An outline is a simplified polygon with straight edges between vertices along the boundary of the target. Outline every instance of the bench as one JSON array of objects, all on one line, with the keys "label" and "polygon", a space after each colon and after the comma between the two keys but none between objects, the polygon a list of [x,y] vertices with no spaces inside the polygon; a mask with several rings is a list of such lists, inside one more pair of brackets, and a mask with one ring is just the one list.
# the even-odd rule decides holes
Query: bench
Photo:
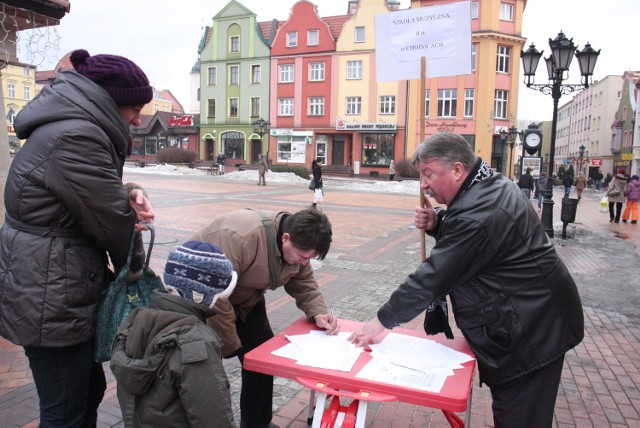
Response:
[{"label": "bench", "polygon": [[218,175],[219,173],[219,168],[218,164],[211,161],[200,161],[193,164],[193,168],[204,171],[206,171],[208,175]]}]

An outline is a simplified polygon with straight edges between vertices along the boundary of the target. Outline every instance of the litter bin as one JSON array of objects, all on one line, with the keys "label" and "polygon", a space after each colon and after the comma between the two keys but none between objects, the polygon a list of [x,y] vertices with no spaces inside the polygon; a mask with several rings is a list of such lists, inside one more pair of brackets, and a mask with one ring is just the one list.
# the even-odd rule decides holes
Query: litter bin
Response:
[{"label": "litter bin", "polygon": [[576,215],[577,211],[577,208],[579,200],[570,198],[562,198],[561,217],[561,221],[565,223],[571,223],[575,222]]}]

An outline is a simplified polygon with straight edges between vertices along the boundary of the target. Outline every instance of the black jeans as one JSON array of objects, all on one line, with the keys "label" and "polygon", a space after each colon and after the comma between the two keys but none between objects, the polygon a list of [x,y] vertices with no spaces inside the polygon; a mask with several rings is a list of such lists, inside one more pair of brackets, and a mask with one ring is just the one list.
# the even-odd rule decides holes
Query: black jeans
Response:
[{"label": "black jeans", "polygon": [[48,347],[24,347],[25,353],[28,359],[38,394],[40,410],[40,428],[47,428],[96,427],[97,411],[106,389],[106,381],[102,365],[93,361],[93,339],[83,343],[71,346],[58,348]]},{"label": "black jeans", "polygon": [[[620,220],[621,213],[623,204],[622,202],[609,202],[609,207],[610,219],[619,222]],[[615,218],[614,215],[614,204],[615,206]]]},{"label": "black jeans", "polygon": [[[242,382],[240,400],[241,420],[245,426],[267,426],[272,420],[273,376],[265,375],[242,368]],[[236,323],[237,332],[242,345],[242,351],[239,357],[241,363],[244,355],[273,337],[273,332],[266,314],[266,307],[264,297],[252,310],[243,322],[238,316]]]},{"label": "black jeans", "polygon": [[526,428],[546,428],[552,426],[556,398],[559,386],[564,358],[563,356],[549,365],[518,380],[507,384],[491,388],[493,402],[492,406],[495,428],[513,427]]}]

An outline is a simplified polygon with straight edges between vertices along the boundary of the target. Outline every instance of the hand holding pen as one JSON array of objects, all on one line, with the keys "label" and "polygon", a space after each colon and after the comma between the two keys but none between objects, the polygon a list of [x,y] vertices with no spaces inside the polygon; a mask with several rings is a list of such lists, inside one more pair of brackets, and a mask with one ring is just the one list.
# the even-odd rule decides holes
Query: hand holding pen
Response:
[{"label": "hand holding pen", "polygon": [[317,326],[322,329],[326,331],[327,334],[336,335],[340,331],[340,327],[338,321],[338,319],[334,316],[333,311],[333,307],[329,314],[319,314],[314,316],[314,320]]}]

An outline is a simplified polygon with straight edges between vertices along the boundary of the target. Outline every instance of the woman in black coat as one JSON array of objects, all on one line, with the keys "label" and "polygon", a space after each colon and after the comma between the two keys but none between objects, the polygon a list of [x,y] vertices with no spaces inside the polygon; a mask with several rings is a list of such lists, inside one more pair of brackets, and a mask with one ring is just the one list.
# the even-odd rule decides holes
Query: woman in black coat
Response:
[{"label": "woman in black coat", "polygon": [[[317,158],[312,161],[312,171],[314,182],[314,195],[315,193],[315,189],[323,189],[322,172],[322,163],[320,159],[321,158]],[[314,197],[313,207],[317,207],[317,203]]]}]

